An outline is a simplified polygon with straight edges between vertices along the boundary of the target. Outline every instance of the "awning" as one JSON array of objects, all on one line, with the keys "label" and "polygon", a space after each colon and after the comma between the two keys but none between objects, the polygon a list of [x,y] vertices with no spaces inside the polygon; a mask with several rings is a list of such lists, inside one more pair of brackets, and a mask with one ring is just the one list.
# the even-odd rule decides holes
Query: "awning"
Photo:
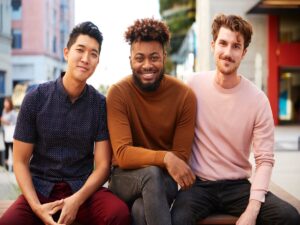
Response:
[{"label": "awning", "polygon": [[287,14],[296,13],[300,14],[300,0],[261,0],[248,11],[247,14]]}]

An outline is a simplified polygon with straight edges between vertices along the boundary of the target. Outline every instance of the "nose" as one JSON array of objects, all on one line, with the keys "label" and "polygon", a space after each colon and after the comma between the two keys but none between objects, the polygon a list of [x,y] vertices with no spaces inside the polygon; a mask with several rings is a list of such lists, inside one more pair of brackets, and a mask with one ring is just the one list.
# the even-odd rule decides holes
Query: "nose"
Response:
[{"label": "nose", "polygon": [[147,59],[146,58],[143,64],[143,68],[145,69],[152,68],[152,65],[151,60]]},{"label": "nose", "polygon": [[86,52],[82,54],[81,61],[87,64],[89,60],[89,54]]}]

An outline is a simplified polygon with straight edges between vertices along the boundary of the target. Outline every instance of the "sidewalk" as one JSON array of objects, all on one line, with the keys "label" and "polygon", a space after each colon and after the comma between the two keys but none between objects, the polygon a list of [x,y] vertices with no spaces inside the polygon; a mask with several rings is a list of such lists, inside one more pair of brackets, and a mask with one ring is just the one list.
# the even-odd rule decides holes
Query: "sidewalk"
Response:
[{"label": "sidewalk", "polygon": [[[293,195],[300,200],[300,152],[298,149],[298,138],[300,135],[300,126],[277,126],[275,130],[275,165],[273,171],[272,177],[272,181]],[[0,199],[14,199],[19,194],[19,190],[17,186],[14,174],[5,170],[0,166]],[[4,149],[2,138],[2,136],[0,133],[0,150]],[[253,163],[253,156],[251,160]]]}]

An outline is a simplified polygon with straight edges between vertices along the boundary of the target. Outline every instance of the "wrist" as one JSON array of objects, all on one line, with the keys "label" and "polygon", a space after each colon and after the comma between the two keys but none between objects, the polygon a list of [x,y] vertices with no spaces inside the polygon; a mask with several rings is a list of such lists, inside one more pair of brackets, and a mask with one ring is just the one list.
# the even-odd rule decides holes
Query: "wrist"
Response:
[{"label": "wrist", "polygon": [[261,206],[261,202],[257,200],[251,199],[249,202],[246,210],[251,212],[253,214],[257,216],[259,213]]}]

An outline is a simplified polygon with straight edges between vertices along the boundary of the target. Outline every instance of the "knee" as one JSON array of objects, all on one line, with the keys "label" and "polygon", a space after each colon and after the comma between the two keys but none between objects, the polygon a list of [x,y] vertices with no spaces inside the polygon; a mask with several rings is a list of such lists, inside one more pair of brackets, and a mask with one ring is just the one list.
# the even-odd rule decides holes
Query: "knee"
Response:
[{"label": "knee", "polygon": [[163,178],[162,177],[162,172],[160,168],[156,166],[148,166],[150,167],[146,167],[145,170],[146,173],[145,174],[146,179],[151,179],[155,180]]},{"label": "knee", "polygon": [[130,225],[131,219],[129,210],[127,205],[123,202],[119,202],[119,203],[117,206],[110,210],[110,212],[109,216],[106,217],[106,224],[109,225]]}]

